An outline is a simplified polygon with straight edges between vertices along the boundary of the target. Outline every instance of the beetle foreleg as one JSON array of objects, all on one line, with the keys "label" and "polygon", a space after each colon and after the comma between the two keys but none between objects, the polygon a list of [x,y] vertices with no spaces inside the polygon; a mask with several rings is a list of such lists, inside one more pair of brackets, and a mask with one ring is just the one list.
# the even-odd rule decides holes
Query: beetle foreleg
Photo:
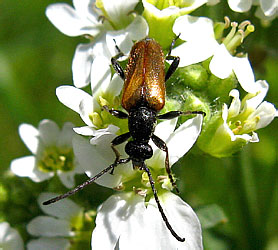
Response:
[{"label": "beetle foreleg", "polygon": [[186,115],[201,114],[205,116],[206,114],[205,112],[201,111],[171,111],[164,114],[160,115],[157,116],[158,119],[172,119],[178,117],[182,115]]},{"label": "beetle foreleg", "polygon": [[[111,143],[111,147],[113,151],[114,152],[116,157],[115,159],[115,163],[119,161],[120,155],[119,151],[114,147],[116,146],[123,143],[124,142],[130,137],[130,132],[127,132],[127,133],[120,135],[113,139]],[[110,173],[111,174],[113,174],[114,170],[114,169],[113,167]]]},{"label": "beetle foreleg", "polygon": [[128,114],[125,113],[119,110],[112,109],[108,109],[110,108],[106,105],[104,105],[103,108],[105,110],[111,114],[112,115],[120,119],[126,119],[128,118]]}]

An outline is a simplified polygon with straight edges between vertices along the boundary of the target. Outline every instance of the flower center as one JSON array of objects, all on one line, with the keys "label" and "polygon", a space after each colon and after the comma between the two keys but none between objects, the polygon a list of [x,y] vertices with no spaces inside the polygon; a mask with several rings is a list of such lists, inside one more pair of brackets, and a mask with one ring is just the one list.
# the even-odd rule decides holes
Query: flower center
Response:
[{"label": "flower center", "polygon": [[229,121],[229,126],[234,134],[237,135],[247,134],[255,130],[257,125],[260,120],[260,116],[257,115],[257,116],[246,118],[248,119],[241,119],[239,118],[243,118],[239,116],[235,121]]},{"label": "flower center", "polygon": [[73,152],[71,148],[58,148],[54,146],[46,148],[42,154],[38,163],[38,167],[41,171],[46,172],[55,172],[58,170],[65,172],[66,172],[70,171],[74,169],[74,157]]},{"label": "flower center", "polygon": [[171,6],[175,6],[181,8],[183,8],[188,7],[192,5],[194,1],[189,0],[155,0],[148,0],[148,2],[152,4],[160,10],[162,10]]},{"label": "flower center", "polygon": [[[89,117],[93,124],[99,129],[107,128],[108,124],[112,124],[119,127],[120,129],[118,132],[119,134],[127,132],[128,128],[127,127],[127,120],[125,119],[120,119],[112,115],[108,112],[102,108],[100,109],[96,110],[89,114]],[[116,97],[109,94],[106,94],[98,97],[98,101],[99,107],[103,107],[105,105],[109,107],[110,108],[120,109],[120,98],[116,96]]]},{"label": "flower center", "polygon": [[250,21],[246,20],[239,24],[236,22],[230,22],[230,21],[226,16],[225,21],[225,26],[223,26],[223,29],[230,27],[232,28],[225,38],[221,38],[223,39],[222,43],[226,46],[227,50],[233,55],[235,55],[237,47],[241,45],[246,37],[255,30],[254,25],[252,25]]}]

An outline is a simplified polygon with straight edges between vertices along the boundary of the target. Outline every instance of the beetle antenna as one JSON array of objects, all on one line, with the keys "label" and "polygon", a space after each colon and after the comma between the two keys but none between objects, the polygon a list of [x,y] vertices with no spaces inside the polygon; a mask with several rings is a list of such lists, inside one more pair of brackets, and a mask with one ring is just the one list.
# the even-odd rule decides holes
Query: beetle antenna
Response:
[{"label": "beetle antenna", "polygon": [[151,173],[149,169],[144,162],[142,165],[142,169],[146,171],[148,175],[151,186],[155,199],[156,202],[159,210],[164,221],[167,227],[171,233],[178,241],[183,242],[185,241],[185,238],[181,238],[174,230],[170,224],[165,214],[161,205],[158,197],[156,188],[155,188],[153,179]]},{"label": "beetle antenna", "polygon": [[64,194],[61,195],[53,198],[44,202],[43,201],[43,205],[47,205],[51,204],[68,197],[76,193],[81,190],[88,185],[94,182],[104,174],[113,169],[118,165],[126,163],[130,161],[130,158],[125,158],[127,159],[121,159],[117,160],[112,164],[108,167],[93,177],[89,179],[83,183],[79,185],[73,189]]},{"label": "beetle antenna", "polygon": [[176,41],[178,41],[176,40],[180,37],[181,33],[179,33],[172,41],[169,49],[168,56],[171,56],[171,53]]},{"label": "beetle antenna", "polygon": [[115,47],[117,51],[117,55],[113,57],[116,59],[118,59],[123,56],[124,56],[124,54],[120,49],[117,44],[115,39],[113,39],[114,43],[115,43]]}]

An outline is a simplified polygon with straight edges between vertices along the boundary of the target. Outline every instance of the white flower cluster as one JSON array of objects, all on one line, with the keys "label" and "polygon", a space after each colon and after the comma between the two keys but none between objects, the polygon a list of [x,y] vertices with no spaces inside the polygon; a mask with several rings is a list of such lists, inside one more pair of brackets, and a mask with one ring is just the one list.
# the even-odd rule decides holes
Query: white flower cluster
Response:
[{"label": "white flower cluster", "polygon": [[[74,86],[65,85],[56,88],[56,94],[60,102],[79,114],[86,126],[76,127],[70,123],[65,123],[61,131],[53,121],[47,120],[40,121],[38,129],[23,123],[19,128],[19,134],[33,155],[13,160],[11,164],[12,173],[21,177],[28,177],[35,182],[41,182],[57,175],[66,188],[72,188],[75,184],[73,175],[84,173],[89,177],[94,177],[115,161],[115,155],[111,147],[111,141],[117,136],[125,132],[127,125],[119,119],[115,119],[103,109],[104,104],[110,107],[118,106],[123,83],[122,79],[111,69],[111,58],[118,53],[117,47],[127,56],[135,42],[149,36],[150,19],[153,15],[155,20],[176,16],[170,31],[180,38],[181,43],[172,50],[172,56],[180,56],[179,68],[209,60],[209,71],[220,79],[225,79],[233,73],[247,95],[240,102],[238,89],[234,89],[229,93],[233,99],[229,107],[224,103],[222,107],[222,122],[216,130],[215,136],[228,136],[230,142],[241,140],[256,142],[259,138],[254,131],[268,125],[278,114],[274,106],[267,102],[262,102],[268,90],[267,81],[256,81],[247,55],[236,55],[236,48],[249,33],[253,32],[253,26],[249,23],[236,24],[228,22],[229,34],[225,37],[217,37],[213,20],[205,17],[194,17],[187,14],[208,1],[191,1],[183,6],[167,6],[161,10],[147,1],[143,1],[144,15],[138,15],[136,7],[140,0],[73,0],[73,7],[63,3],[53,4],[47,7],[46,14],[55,27],[68,36],[83,36],[88,39],[88,43],[78,45],[73,58],[72,69]],[[135,170],[131,163],[119,165],[112,174],[106,174],[96,180],[97,184],[110,188],[123,191],[110,197],[99,207],[96,218],[96,224],[91,237],[91,249],[190,249],[194,250],[203,249],[201,225],[194,211],[180,198],[171,192],[172,187],[165,171],[165,153],[152,144],[153,157],[145,162],[155,173],[155,180],[161,205],[170,223],[177,234],[185,237],[185,242],[178,242],[167,228],[160,214],[150,186],[150,181],[142,171]],[[28,224],[27,229],[31,235],[39,238],[29,241],[27,249],[69,249],[76,236],[76,221],[85,213],[81,207],[69,200],[64,200],[48,206],[42,206],[42,202],[54,196],[54,194],[42,193],[38,200],[41,210],[48,215],[36,217]],[[177,127],[177,119],[160,122],[156,127],[154,133],[166,142],[169,152],[169,161],[170,167],[187,153],[196,141],[202,129],[203,115],[197,115]],[[276,15],[272,7],[261,4],[265,14],[271,16]],[[10,237],[17,238],[17,233],[6,224],[1,223],[0,227],[5,227],[5,232],[10,230]],[[4,234],[0,239],[0,249],[3,244],[10,244],[8,239]],[[122,157],[127,158],[123,145],[116,146]],[[81,89],[91,84],[91,94]],[[229,0],[230,8],[237,9],[242,5],[235,5]],[[126,56],[121,56],[119,60],[127,60]]]}]

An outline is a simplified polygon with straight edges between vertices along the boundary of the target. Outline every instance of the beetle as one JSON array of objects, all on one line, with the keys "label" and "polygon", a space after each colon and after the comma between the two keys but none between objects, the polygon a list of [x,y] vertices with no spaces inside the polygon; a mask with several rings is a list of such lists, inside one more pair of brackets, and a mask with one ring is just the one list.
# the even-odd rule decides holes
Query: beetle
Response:
[{"label": "beetle", "polygon": [[[180,237],[173,229],[166,216],[160,203],[150,169],[146,166],[145,161],[153,156],[153,152],[152,147],[148,144],[151,139],[158,148],[166,153],[165,162],[165,168],[172,185],[178,191],[176,184],[172,176],[169,164],[169,157],[167,145],[164,141],[154,134],[155,127],[158,119],[172,119],[182,115],[197,114],[205,114],[201,111],[172,111],[159,115],[159,111],[164,107],[166,91],[165,83],[171,76],[177,68],[180,60],[179,56],[172,56],[171,51],[179,35],[173,41],[170,47],[168,54],[165,58],[163,51],[159,43],[148,37],[135,43],[132,47],[125,72],[117,61],[123,55],[118,46],[115,45],[118,52],[116,56],[112,57],[111,62],[114,69],[124,82],[121,105],[128,113],[119,110],[111,109],[107,106],[102,106],[105,110],[115,117],[128,120],[128,132],[118,136],[112,140],[111,145],[116,157],[114,163],[96,175],[77,187],[64,194],[44,202],[44,206],[50,204],[67,197],[77,192],[92,183],[104,174],[110,171],[113,175],[114,168],[121,164],[132,162],[133,168],[143,170],[147,173],[157,206],[166,225],[173,236],[179,241],[184,242],[185,238]],[[116,148],[116,146],[127,141],[125,148],[128,158],[121,159],[120,154]],[[165,59],[172,62],[165,75]]]}]

